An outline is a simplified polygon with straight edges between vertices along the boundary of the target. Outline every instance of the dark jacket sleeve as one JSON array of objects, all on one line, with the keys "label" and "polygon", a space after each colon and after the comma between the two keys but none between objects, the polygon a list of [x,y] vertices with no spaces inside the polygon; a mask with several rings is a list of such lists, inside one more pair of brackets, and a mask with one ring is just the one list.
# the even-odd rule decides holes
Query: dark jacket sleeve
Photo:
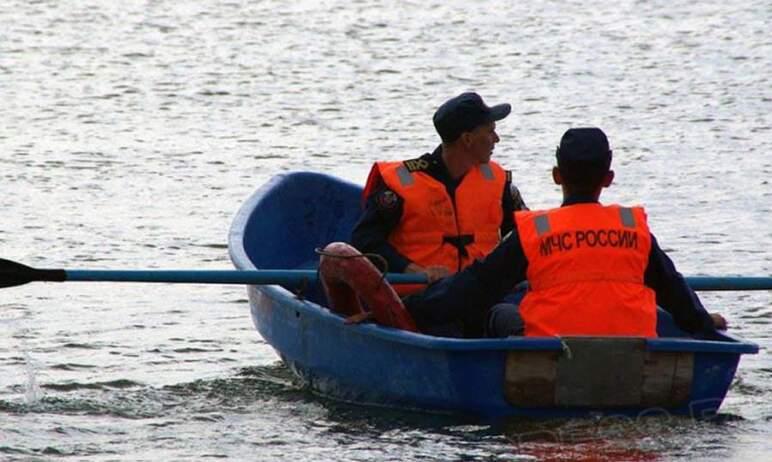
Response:
[{"label": "dark jacket sleeve", "polygon": [[659,246],[656,240],[652,234],[651,239],[651,249],[648,264],[644,276],[644,283],[655,291],[657,305],[670,313],[679,328],[692,334],[705,335],[715,331],[712,319],[703,306],[697,295],[689,286],[683,277],[676,269],[672,261]]},{"label": "dark jacket sleeve", "polygon": [[503,299],[515,286],[526,278],[527,261],[521,247],[519,237],[515,228],[489,255],[452,276],[441,279],[427,287],[424,291],[406,297],[405,302],[407,308],[418,324],[419,328],[450,323],[468,317],[469,310],[481,311],[486,310]]},{"label": "dark jacket sleeve", "polygon": [[[366,199],[364,211],[362,215],[352,231],[351,244],[361,252],[379,255],[385,259],[388,266],[387,271],[400,273],[404,271],[406,266],[411,262],[388,243],[388,238],[393,229],[399,224],[403,209],[403,200],[381,182]],[[382,270],[383,263],[372,258],[374,264]]]},{"label": "dark jacket sleeve", "polygon": [[513,214],[515,211],[528,210],[528,209],[521,196],[518,188],[508,179],[505,183],[502,200],[503,218],[500,230],[502,236],[505,236],[514,229],[514,218]]}]

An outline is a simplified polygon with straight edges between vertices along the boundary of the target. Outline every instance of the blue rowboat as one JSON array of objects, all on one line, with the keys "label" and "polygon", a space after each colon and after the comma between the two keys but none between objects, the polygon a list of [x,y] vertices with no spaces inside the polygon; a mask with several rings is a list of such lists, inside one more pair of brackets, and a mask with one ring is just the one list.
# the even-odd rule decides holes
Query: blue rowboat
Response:
[{"label": "blue rowboat", "polygon": [[[758,346],[723,333],[709,339],[696,340],[677,329],[667,314],[660,313],[658,339],[577,337],[565,338],[452,339],[407,332],[372,324],[350,325],[326,307],[326,299],[318,282],[302,288],[274,285],[249,285],[248,290],[252,319],[258,331],[306,386],[323,395],[348,402],[488,417],[520,416],[561,417],[592,415],[615,415],[678,414],[702,418],[716,414],[732,382],[741,354],[758,352]],[[315,250],[333,241],[347,241],[360,211],[361,187],[321,173],[299,172],[279,175],[257,190],[243,205],[233,221],[229,236],[229,254],[237,269],[315,269],[319,262]]]}]

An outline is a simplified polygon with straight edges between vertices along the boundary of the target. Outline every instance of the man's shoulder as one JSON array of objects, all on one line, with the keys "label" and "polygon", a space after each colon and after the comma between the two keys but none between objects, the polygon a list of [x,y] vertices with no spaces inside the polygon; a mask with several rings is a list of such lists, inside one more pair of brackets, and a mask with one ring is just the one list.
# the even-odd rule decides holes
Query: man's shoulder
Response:
[{"label": "man's shoulder", "polygon": [[442,150],[440,145],[432,152],[428,152],[416,158],[409,159],[402,162],[409,172],[413,173],[416,172],[424,172],[432,175],[436,175],[438,171],[444,167],[444,163],[442,159]]},{"label": "man's shoulder", "polygon": [[436,161],[435,156],[431,153],[427,153],[418,157],[400,161],[381,161],[375,163],[374,168],[379,167],[380,169],[389,168],[396,168],[405,167],[408,172],[413,172],[428,171]]},{"label": "man's shoulder", "polygon": [[610,204],[600,204],[605,208],[613,210],[625,211],[629,211],[635,215],[638,216],[645,221],[648,219],[648,214],[645,207],[640,204],[623,204],[614,203]]},{"label": "man's shoulder", "polygon": [[497,162],[493,160],[489,160],[487,163],[479,165],[479,169],[488,169],[489,172],[497,172],[496,175],[502,175],[504,179],[505,183],[511,183],[513,178],[512,171],[503,167],[502,165]]},{"label": "man's shoulder", "polygon": [[402,162],[406,169],[411,173],[428,171],[430,168],[432,163],[427,154],[420,157],[406,160]]}]

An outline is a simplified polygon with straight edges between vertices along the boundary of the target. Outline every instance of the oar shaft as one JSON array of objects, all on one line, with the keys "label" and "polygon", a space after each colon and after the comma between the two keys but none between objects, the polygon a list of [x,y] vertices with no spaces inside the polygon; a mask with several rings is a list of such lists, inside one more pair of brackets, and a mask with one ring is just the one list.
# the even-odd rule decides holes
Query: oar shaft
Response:
[{"label": "oar shaft", "polygon": [[702,276],[698,277],[687,277],[686,280],[693,289],[697,291],[741,291],[764,290],[772,290],[772,277],[713,277]]},{"label": "oar shaft", "polygon": [[[316,270],[168,270],[65,270],[67,281],[141,282],[184,283],[194,283],[259,285],[264,284],[297,285],[310,282],[314,282],[319,278]],[[391,284],[405,284],[426,283],[426,277],[422,274],[401,274],[389,273],[386,278]]]},{"label": "oar shaft", "polygon": [[[319,274],[314,270],[151,270],[65,270],[67,281],[151,282],[186,283],[257,284],[269,284],[290,285],[316,281]],[[706,291],[754,290],[772,290],[772,277],[712,277],[702,276],[685,278],[693,290]],[[388,273],[386,279],[393,284],[418,284],[427,282],[424,274],[408,274]]]},{"label": "oar shaft", "polygon": [[[62,270],[36,270],[28,268],[35,277],[26,276],[27,280],[70,281],[140,282],[183,283],[228,284],[253,285],[274,284],[291,286],[314,282],[319,278],[316,270],[63,270],[65,277],[61,278]],[[739,291],[772,290],[772,277],[743,277],[739,276],[717,277],[700,276],[685,278],[690,286],[696,291]],[[385,278],[392,284],[420,284],[427,282],[425,274],[408,274],[388,273]],[[18,284],[23,284],[24,280],[20,279]]]}]

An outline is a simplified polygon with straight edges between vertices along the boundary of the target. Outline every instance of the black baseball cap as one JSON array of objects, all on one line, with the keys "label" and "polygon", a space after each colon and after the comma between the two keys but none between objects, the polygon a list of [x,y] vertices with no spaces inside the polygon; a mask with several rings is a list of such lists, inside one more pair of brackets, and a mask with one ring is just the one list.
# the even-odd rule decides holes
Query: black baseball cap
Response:
[{"label": "black baseball cap", "polygon": [[566,131],[562,137],[556,152],[558,167],[579,165],[587,167],[595,167],[601,169],[608,170],[611,164],[612,154],[607,137],[601,129],[593,127],[586,128],[572,128]]},{"label": "black baseball cap", "polygon": [[512,110],[510,104],[501,104],[490,107],[486,105],[478,94],[473,92],[466,92],[448,100],[437,109],[433,117],[434,125],[443,142],[452,142],[459,138],[462,133],[472,130],[481,125],[506,118]]}]

